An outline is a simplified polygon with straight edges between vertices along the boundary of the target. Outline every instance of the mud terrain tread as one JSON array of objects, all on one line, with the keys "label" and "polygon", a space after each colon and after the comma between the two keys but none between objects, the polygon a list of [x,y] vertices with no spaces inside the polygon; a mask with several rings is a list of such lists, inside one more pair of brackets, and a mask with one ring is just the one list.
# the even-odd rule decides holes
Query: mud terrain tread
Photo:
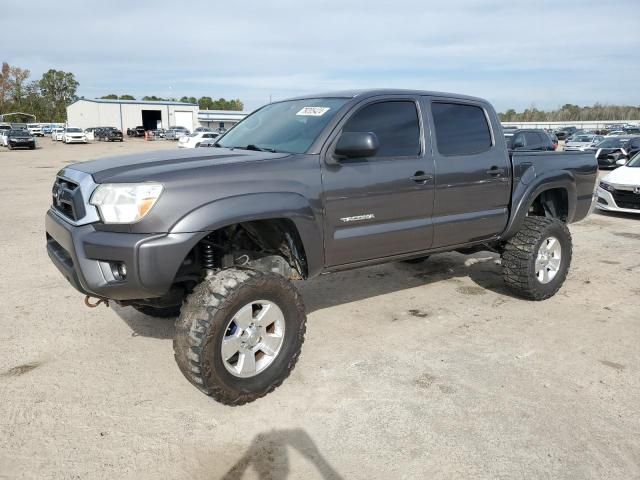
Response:
[{"label": "mud terrain tread", "polygon": [[[516,235],[508,241],[502,254],[502,268],[503,276],[506,286],[516,294],[524,298],[537,301],[546,299],[554,295],[561,287],[567,275],[572,253],[572,247],[571,236],[566,224],[557,219],[536,216],[526,217],[521,228]],[[535,278],[534,265],[540,243],[554,230],[559,228],[569,241],[562,242],[562,253],[565,260],[564,267],[558,274],[557,280],[547,285],[540,284]]]},{"label": "mud terrain tread", "polygon": [[[299,293],[292,283],[275,274],[245,269],[228,269],[212,274],[194,288],[183,304],[181,314],[176,323],[176,332],[173,343],[175,359],[182,372],[188,380],[205,394],[226,405],[237,406],[253,401],[266,395],[279,387],[292,371],[299,357],[306,330],[306,321],[305,308]],[[302,313],[302,322],[297,334],[298,347],[288,361],[286,371],[265,389],[258,392],[246,393],[239,393],[215,382],[207,383],[204,369],[203,354],[205,348],[212,337],[213,329],[220,328],[213,319],[218,313],[227,318],[231,314],[231,310],[239,306],[233,301],[241,287],[249,286],[258,289],[272,282],[277,282],[293,296],[298,311]]]}]

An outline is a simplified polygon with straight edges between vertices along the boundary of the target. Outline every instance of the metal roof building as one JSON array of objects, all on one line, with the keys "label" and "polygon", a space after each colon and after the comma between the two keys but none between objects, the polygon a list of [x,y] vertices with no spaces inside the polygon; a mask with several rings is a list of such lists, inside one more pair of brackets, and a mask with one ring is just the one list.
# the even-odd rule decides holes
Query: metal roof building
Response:
[{"label": "metal roof building", "polygon": [[199,110],[198,115],[197,114],[200,125],[211,128],[215,130],[220,129],[226,129],[226,131],[249,114],[241,111],[219,110]]},{"label": "metal roof building", "polygon": [[104,99],[80,99],[67,107],[67,121],[68,125],[81,128],[98,127],[117,127],[124,132],[129,128],[134,128],[138,126],[143,126],[148,130],[159,128],[168,128],[174,126],[182,126],[191,131],[198,126],[198,105],[190,103],[166,101],[110,100]]}]

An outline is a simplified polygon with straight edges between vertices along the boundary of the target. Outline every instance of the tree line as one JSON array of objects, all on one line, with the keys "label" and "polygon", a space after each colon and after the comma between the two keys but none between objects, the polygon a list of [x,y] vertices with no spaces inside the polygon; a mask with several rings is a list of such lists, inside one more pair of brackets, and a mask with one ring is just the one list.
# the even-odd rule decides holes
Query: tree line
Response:
[{"label": "tree line", "polygon": [[[199,108],[203,110],[231,110],[242,111],[244,107],[243,102],[239,99],[226,100],[225,98],[220,98],[216,100],[208,96],[204,96],[199,98],[183,96],[179,99],[173,98],[165,98],[154,96],[145,96],[140,99],[146,101],[178,101],[188,103],[198,104]],[[122,95],[111,94],[100,97],[101,99],[126,100],[136,100],[136,98],[129,94]]]},{"label": "tree line", "polygon": [[516,112],[513,108],[498,114],[502,122],[530,122],[561,121],[596,121],[619,120],[640,120],[640,106],[608,105],[597,103],[592,106],[580,106],[572,104],[566,104],[557,109],[549,111],[539,110],[534,106],[528,108],[521,112]]},{"label": "tree line", "polygon": [[[77,99],[76,92],[79,84],[75,79],[73,73],[52,69],[44,73],[40,79],[29,81],[30,70],[10,65],[3,61],[0,73],[0,115],[16,112],[22,112],[34,115],[38,121],[63,122],[66,117],[66,107]],[[32,121],[31,117],[18,115],[3,118],[6,121]]]}]

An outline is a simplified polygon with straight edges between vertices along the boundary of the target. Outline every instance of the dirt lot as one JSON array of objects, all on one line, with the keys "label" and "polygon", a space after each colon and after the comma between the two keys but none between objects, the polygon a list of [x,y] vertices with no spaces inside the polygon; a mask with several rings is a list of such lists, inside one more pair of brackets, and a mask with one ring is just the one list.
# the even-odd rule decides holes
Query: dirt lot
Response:
[{"label": "dirt lot", "polygon": [[149,319],[130,308],[89,309],[48,260],[44,246],[43,218],[50,200],[50,187],[57,169],[75,161],[110,154],[175,147],[175,143],[130,141],[120,144],[61,145],[43,139],[37,151],[0,151],[2,175],[0,222],[1,297],[0,318],[0,478],[77,479],[100,478],[294,479],[333,478],[358,479],[546,478],[551,479],[640,479],[640,217],[595,214],[571,228],[574,239],[574,260],[568,280],[558,295],[543,303],[533,303],[513,298],[504,290],[495,254],[440,254],[419,265],[392,264],[328,276],[301,286],[309,316],[303,355],[291,377],[271,395],[247,406],[232,408],[215,403],[197,391],[180,375],[172,356],[173,321]]}]

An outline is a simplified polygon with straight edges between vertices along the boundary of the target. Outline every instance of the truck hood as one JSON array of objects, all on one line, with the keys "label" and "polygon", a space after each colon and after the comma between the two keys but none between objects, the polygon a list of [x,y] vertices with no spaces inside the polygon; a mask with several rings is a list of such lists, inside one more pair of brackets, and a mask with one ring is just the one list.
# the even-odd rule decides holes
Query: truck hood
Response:
[{"label": "truck hood", "polygon": [[183,171],[199,169],[225,165],[274,159],[286,157],[290,153],[274,153],[236,149],[218,148],[200,148],[192,150],[171,150],[157,151],[131,155],[107,157],[72,165],[69,168],[90,174],[96,183],[104,183],[111,182],[118,183],[141,182],[153,180],[161,181],[163,177]]}]

